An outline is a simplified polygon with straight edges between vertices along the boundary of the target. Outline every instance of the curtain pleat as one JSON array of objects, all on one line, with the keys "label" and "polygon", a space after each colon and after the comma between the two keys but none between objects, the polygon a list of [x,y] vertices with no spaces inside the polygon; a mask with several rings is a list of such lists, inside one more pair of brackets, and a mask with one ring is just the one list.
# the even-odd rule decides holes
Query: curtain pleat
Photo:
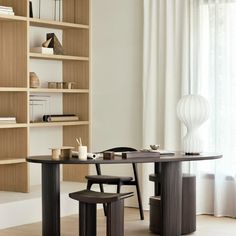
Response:
[{"label": "curtain pleat", "polygon": [[[160,144],[162,149],[175,150],[180,150],[180,123],[177,118],[176,111],[176,105],[182,94],[187,94],[188,83],[189,53],[188,33],[189,27],[187,19],[188,0],[144,0],[144,36],[143,40],[144,44],[143,59],[143,145],[145,148],[152,144]],[[147,209],[148,205],[148,197],[153,194],[152,191],[153,187],[151,183],[147,183],[149,173],[153,173],[153,165],[143,165],[142,170],[142,175],[143,183],[142,188],[145,201],[144,204]]]}]

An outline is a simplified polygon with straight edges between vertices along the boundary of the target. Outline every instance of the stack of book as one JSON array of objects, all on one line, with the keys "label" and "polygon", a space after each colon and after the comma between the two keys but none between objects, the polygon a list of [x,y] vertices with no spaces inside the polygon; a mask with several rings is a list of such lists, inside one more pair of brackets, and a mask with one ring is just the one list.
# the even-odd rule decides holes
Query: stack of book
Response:
[{"label": "stack of book", "polygon": [[77,116],[73,114],[69,114],[65,115],[44,115],[43,117],[43,121],[46,122],[56,122],[71,121],[77,121],[79,120],[78,116]]},{"label": "stack of book", "polygon": [[3,124],[15,124],[16,122],[16,117],[0,117],[0,125]]},{"label": "stack of book", "polygon": [[14,12],[12,7],[2,6],[0,6],[0,14],[9,15],[14,15]]}]

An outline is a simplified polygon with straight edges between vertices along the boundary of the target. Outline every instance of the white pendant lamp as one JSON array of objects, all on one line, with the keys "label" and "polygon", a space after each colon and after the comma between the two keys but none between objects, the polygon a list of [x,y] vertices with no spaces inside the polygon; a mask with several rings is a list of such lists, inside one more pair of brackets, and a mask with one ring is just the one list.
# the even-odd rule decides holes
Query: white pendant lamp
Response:
[{"label": "white pendant lamp", "polygon": [[201,138],[199,136],[198,132],[198,128],[208,119],[209,115],[209,104],[207,100],[203,97],[199,95],[187,95],[182,97],[179,101],[177,105],[177,115],[181,122],[183,122],[187,129],[187,133],[183,139],[182,145],[182,149],[185,154],[190,155],[199,155],[202,151],[203,147]]}]

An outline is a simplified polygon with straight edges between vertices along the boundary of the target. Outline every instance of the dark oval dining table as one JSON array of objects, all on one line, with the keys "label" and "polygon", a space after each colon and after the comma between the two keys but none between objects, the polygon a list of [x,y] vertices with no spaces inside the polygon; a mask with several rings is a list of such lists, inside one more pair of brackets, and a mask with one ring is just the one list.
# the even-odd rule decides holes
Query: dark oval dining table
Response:
[{"label": "dark oval dining table", "polygon": [[161,236],[177,236],[181,235],[181,219],[182,185],[182,162],[189,161],[214,160],[222,157],[222,154],[210,153],[203,153],[200,155],[187,155],[177,152],[173,155],[165,155],[158,157],[142,157],[123,159],[119,156],[115,156],[115,160],[104,160],[101,158],[95,160],[89,159],[85,161],[82,161],[75,157],[56,160],[52,160],[50,156],[32,156],[25,158],[29,162],[42,164],[42,228],[43,236],[60,236],[60,164],[93,164],[97,163],[104,164],[117,164],[140,163],[154,163],[154,168],[155,174],[158,174],[160,164],[161,166]]}]

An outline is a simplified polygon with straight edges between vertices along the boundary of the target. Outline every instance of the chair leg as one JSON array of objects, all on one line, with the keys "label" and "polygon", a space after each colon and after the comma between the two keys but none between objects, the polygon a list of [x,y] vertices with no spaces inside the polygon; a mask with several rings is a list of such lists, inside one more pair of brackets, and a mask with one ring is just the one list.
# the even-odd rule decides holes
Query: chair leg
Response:
[{"label": "chair leg", "polygon": [[[101,169],[100,164],[95,164],[97,175],[101,175]],[[104,215],[107,216],[107,207],[105,203],[103,205]],[[104,191],[103,184],[99,184],[100,190],[100,191],[104,193]]]},{"label": "chair leg", "polygon": [[137,195],[139,207],[140,217],[141,220],[144,220],[143,206],[142,203],[141,194],[139,185],[139,181],[137,171],[137,164],[135,163],[131,164],[133,165],[133,169],[134,175],[136,186]]},{"label": "chair leg", "polygon": [[120,193],[121,185],[120,181],[117,185],[117,193]]},{"label": "chair leg", "polygon": [[88,180],[87,183],[87,190],[90,190],[92,186],[93,182],[92,184],[92,181]]}]

